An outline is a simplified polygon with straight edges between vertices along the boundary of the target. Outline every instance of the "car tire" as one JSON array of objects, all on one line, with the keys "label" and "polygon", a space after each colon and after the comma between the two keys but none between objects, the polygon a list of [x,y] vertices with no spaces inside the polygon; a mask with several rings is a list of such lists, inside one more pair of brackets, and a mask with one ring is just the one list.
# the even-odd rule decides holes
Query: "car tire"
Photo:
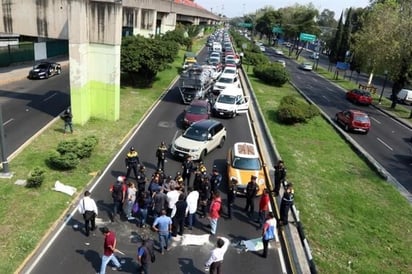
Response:
[{"label": "car tire", "polygon": [[235,118],[237,114],[236,111],[232,111],[234,112],[232,113],[231,118]]},{"label": "car tire", "polygon": [[58,69],[56,72],[57,75],[60,75],[61,73],[61,69]]},{"label": "car tire", "polygon": [[218,148],[222,148],[224,145],[225,141],[225,137],[222,137],[220,140],[218,147]]},{"label": "car tire", "polygon": [[203,150],[200,155],[199,157],[199,161],[204,161],[205,158],[207,154],[206,150]]},{"label": "car tire", "polygon": [[345,128],[344,126],[345,131],[349,132],[350,128],[349,130],[349,125],[347,124],[345,124]]}]

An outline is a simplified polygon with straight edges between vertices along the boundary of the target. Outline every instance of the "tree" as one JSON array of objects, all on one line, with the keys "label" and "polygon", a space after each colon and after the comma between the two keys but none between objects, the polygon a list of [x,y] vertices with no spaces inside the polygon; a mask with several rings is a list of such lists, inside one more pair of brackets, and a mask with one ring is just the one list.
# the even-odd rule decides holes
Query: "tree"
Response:
[{"label": "tree", "polygon": [[410,38],[412,31],[412,6],[408,0],[400,0],[398,1],[375,1],[368,12],[365,14],[362,29],[354,35],[354,39],[353,50],[358,58],[362,60],[362,68],[372,72],[382,73],[387,69],[389,79],[393,81],[392,92],[392,108],[396,108],[396,96],[400,90],[410,83],[412,75],[412,45],[410,42]]},{"label": "tree", "polygon": [[329,46],[330,50],[329,57],[329,62],[332,63],[336,63],[338,59],[339,49],[340,44],[342,39],[343,25],[343,13],[341,13],[340,19],[339,19],[336,33],[334,38],[331,42]]},{"label": "tree", "polygon": [[337,22],[334,18],[335,16],[335,12],[328,9],[324,9],[320,14],[317,19],[317,24],[322,27],[333,28],[335,28],[337,24]]},{"label": "tree", "polygon": [[186,50],[188,51],[192,51],[193,42],[201,32],[203,30],[203,26],[199,25],[189,25],[186,27],[186,31],[188,38],[186,41]]},{"label": "tree", "polygon": [[352,17],[351,19],[352,12],[351,14],[352,10],[351,8],[347,10],[347,11],[345,23],[342,30],[342,34],[340,43],[338,49],[337,59],[340,61],[345,62],[349,60],[346,60],[346,54],[349,49],[350,40],[351,34],[351,23]]},{"label": "tree", "polygon": [[262,34],[266,35],[266,36],[268,40],[268,44],[271,44],[273,33],[272,31],[274,26],[279,24],[280,22],[281,15],[277,11],[271,10],[264,13],[263,16],[259,17],[257,20],[255,29]]}]

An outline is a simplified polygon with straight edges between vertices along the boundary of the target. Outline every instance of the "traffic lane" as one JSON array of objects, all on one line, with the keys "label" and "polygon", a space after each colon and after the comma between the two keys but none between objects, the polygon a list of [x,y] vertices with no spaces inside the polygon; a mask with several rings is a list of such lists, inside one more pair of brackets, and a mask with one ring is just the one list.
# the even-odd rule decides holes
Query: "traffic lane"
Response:
[{"label": "traffic lane", "polygon": [[[147,172],[148,177],[154,171],[155,159],[154,155],[155,149],[161,140],[169,138],[174,135],[175,130],[179,130],[176,124],[176,118],[185,107],[179,102],[180,98],[175,88],[172,90],[148,117],[132,138],[123,147],[113,162],[102,175],[99,183],[91,193],[97,201],[99,209],[100,225],[107,225],[118,234],[118,248],[126,254],[125,263],[125,269],[132,269],[138,241],[143,236],[157,238],[150,230],[139,228],[126,221],[117,221],[110,223],[110,214],[112,206],[112,200],[109,190],[110,185],[118,175],[123,175],[125,171],[124,158],[130,146],[134,145],[138,149],[143,163],[148,167]],[[75,213],[74,218],[65,226],[62,232],[53,244],[51,248],[36,266],[32,273],[56,273],[57,269],[65,270],[69,273],[79,273],[98,269],[99,265],[103,239],[99,232],[85,240],[84,235],[77,229],[73,229],[74,224],[81,225],[82,217]],[[183,247],[175,243],[172,251],[157,262],[152,268],[157,273],[164,273],[165,269],[170,269],[169,273],[181,273],[179,268],[189,269],[191,271],[201,271],[214,243],[207,244],[211,248]],[[219,169],[224,172],[227,149],[236,141],[251,141],[250,132],[246,114],[232,119],[222,120],[228,130],[228,139],[223,149],[218,149],[207,156],[205,163],[210,171],[213,164],[217,164]],[[249,221],[245,221],[245,217],[241,210],[244,206],[244,200],[238,198],[235,216],[233,220],[226,222],[221,219],[218,230],[218,235],[227,235],[234,241],[245,238],[259,238],[260,232]],[[242,257],[247,257],[247,261],[241,264],[238,263],[239,257],[237,251],[230,249],[227,255],[227,261],[233,260],[234,271],[242,274],[244,269],[252,269],[252,265],[261,265],[262,271],[269,271],[269,269],[280,269],[279,258],[275,256],[272,260],[267,260],[264,265],[256,254],[245,253]],[[169,157],[166,166],[166,173],[173,173],[181,168],[181,163]],[[203,225],[192,232],[203,234],[208,232]],[[65,254],[62,259],[59,255],[62,251]],[[221,186],[224,194],[224,181]],[[206,225],[206,219],[201,221]],[[59,265],[53,265],[57,261]],[[222,178],[226,178],[225,173]],[[223,198],[225,203],[225,194]]]},{"label": "traffic lane", "polygon": [[69,82],[68,71],[62,74],[62,75],[45,80],[34,81],[26,79],[8,84],[2,87],[0,91],[0,95],[2,106],[3,122],[5,134],[5,151],[7,156],[9,156],[37,132],[53,119],[60,114],[62,110],[70,104],[69,89]]},{"label": "traffic lane", "polygon": [[[343,91],[315,74],[306,72],[300,73],[296,71],[297,73],[293,74],[293,82],[309,97],[319,106],[332,118],[335,116],[336,112],[344,109],[353,108],[364,110],[370,117],[372,125],[370,132],[366,136],[353,133],[349,133],[354,140],[373,156],[375,160],[381,164],[391,174],[409,191],[411,191],[412,174],[410,170],[410,160],[407,153],[410,149],[410,144],[407,140],[411,134],[411,130],[373,107],[361,106],[354,105],[345,99]],[[323,93],[325,89],[333,90],[334,92]]]}]

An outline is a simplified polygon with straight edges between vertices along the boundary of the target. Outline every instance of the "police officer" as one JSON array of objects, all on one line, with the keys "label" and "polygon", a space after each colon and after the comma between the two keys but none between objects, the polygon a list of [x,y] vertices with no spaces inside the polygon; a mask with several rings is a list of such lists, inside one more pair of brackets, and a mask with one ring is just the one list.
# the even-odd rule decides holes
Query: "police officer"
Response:
[{"label": "police officer", "polygon": [[158,161],[157,162],[157,169],[162,169],[164,172],[164,166],[166,158],[167,148],[165,144],[166,143],[162,141],[158,148],[157,148],[156,152],[156,156]]},{"label": "police officer", "polygon": [[138,195],[140,196],[145,192],[146,178],[145,170],[145,166],[141,165],[138,172],[137,177],[137,183]]},{"label": "police officer", "polygon": [[138,154],[134,147],[132,146],[127,154],[125,159],[125,163],[127,170],[126,176],[126,180],[128,180],[131,172],[133,170],[136,180],[137,178],[137,168],[139,164],[140,166],[140,162]]},{"label": "police officer", "polygon": [[235,201],[237,189],[237,185],[238,181],[234,178],[232,178],[229,183],[227,195],[228,216],[229,219],[233,218],[232,217],[232,213],[233,205]]},{"label": "police officer", "polygon": [[212,173],[210,177],[211,192],[213,193],[217,191],[221,183],[222,179],[222,177],[218,170],[216,166],[214,166],[213,169]]},{"label": "police officer", "polygon": [[274,175],[274,189],[273,191],[275,196],[277,196],[279,195],[280,187],[283,183],[284,184],[286,176],[286,169],[282,160],[279,160],[277,164],[273,167],[275,168]]},{"label": "police officer", "polygon": [[182,175],[180,171],[178,171],[177,170],[176,175],[174,179],[178,185],[178,187],[182,192],[184,189],[184,184],[183,186],[184,181]]},{"label": "police officer", "polygon": [[293,185],[294,184],[290,183],[286,186],[286,188],[283,195],[280,206],[280,225],[287,225],[288,223],[288,214],[290,209],[294,202],[294,192]]},{"label": "police officer", "polygon": [[203,176],[198,167],[196,167],[194,171],[194,176],[193,189],[199,191],[200,189],[200,188],[202,181]]},{"label": "police officer", "polygon": [[182,177],[186,186],[189,186],[190,184],[191,173],[193,172],[193,162],[190,155],[187,155],[185,159],[182,164]]},{"label": "police officer", "polygon": [[208,210],[208,206],[210,197],[211,190],[210,192],[211,187],[210,185],[210,181],[206,172],[203,172],[201,178],[201,182],[199,191],[199,195],[201,214],[201,218],[204,218],[206,215]]},{"label": "police officer", "polygon": [[258,191],[258,186],[256,182],[257,178],[255,175],[252,175],[251,178],[246,187],[246,202],[245,211],[249,217],[250,218],[252,218],[254,213],[254,202],[256,195]]}]

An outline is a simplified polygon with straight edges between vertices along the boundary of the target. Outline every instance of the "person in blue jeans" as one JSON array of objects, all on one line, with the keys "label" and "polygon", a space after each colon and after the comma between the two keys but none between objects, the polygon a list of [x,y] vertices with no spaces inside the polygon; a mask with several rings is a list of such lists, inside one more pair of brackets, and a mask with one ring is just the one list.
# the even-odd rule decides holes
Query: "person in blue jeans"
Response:
[{"label": "person in blue jeans", "polygon": [[147,192],[143,192],[139,198],[138,197],[139,208],[140,226],[141,227],[146,227],[146,222],[148,214],[148,211],[152,204],[152,200],[150,196]]},{"label": "person in blue jeans", "polygon": [[157,232],[158,232],[159,238],[159,242],[160,246],[159,250],[161,254],[164,254],[164,250],[168,250],[168,243],[170,235],[172,228],[172,219],[168,216],[166,214],[166,210],[163,209],[161,212],[161,216],[157,217],[154,222],[152,226],[153,229]]}]

